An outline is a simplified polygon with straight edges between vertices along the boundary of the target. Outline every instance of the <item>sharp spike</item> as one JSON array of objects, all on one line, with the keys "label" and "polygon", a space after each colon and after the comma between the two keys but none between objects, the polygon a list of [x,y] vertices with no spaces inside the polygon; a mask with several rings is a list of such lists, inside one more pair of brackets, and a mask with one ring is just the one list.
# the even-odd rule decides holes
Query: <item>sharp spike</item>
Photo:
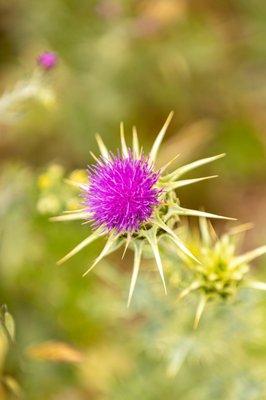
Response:
[{"label": "sharp spike", "polygon": [[103,158],[108,160],[109,158],[109,154],[108,150],[103,141],[101,137],[98,133],[96,133],[95,138],[97,142],[100,152]]},{"label": "sharp spike", "polygon": [[85,184],[80,183],[72,180],[70,179],[64,179],[64,182],[79,189],[85,190],[87,189],[87,185]]},{"label": "sharp spike", "polygon": [[119,237],[119,235],[112,234],[108,239],[103,249],[99,255],[95,260],[91,266],[83,275],[83,277],[87,275],[105,256],[111,252],[111,248]]},{"label": "sharp spike", "polygon": [[218,177],[218,175],[211,175],[213,176],[208,176],[199,178],[183,180],[178,181],[169,183],[167,184],[166,182],[165,187],[165,191],[168,192],[179,188],[185,186],[196,183],[206,180],[211,179]]},{"label": "sharp spike", "polygon": [[194,291],[200,288],[200,286],[201,286],[199,282],[196,281],[194,282],[188,287],[183,290],[178,297],[179,300],[185,297],[190,293],[193,291]]},{"label": "sharp spike", "polygon": [[62,264],[66,261],[72,257],[88,245],[103,235],[103,233],[99,231],[95,231],[89,236],[75,247],[65,256],[57,262],[57,265],[61,265]]},{"label": "sharp spike", "polygon": [[185,245],[179,237],[173,232],[171,228],[167,225],[158,217],[157,218],[155,221],[156,224],[166,232],[167,232],[169,236],[172,240],[183,252],[184,253],[195,261],[200,264],[200,262],[191,252]]},{"label": "sharp spike", "polygon": [[172,111],[167,118],[167,119],[159,133],[156,138],[151,149],[149,157],[150,161],[153,163],[155,162],[159,148],[163,139],[167,129],[170,123],[174,113]]},{"label": "sharp spike", "polygon": [[132,142],[133,154],[136,159],[139,158],[139,144],[137,132],[135,125],[133,128],[133,135]]},{"label": "sharp spike", "polygon": [[81,226],[82,225],[92,224],[93,226],[92,221],[92,219],[88,219],[90,220],[87,220],[83,222],[82,222]]},{"label": "sharp spike", "polygon": [[209,228],[208,220],[204,217],[200,217],[199,220],[199,224],[200,232],[204,245],[208,246],[210,245],[212,240]]},{"label": "sharp spike", "polygon": [[218,237],[214,228],[210,220],[207,221],[208,224],[210,236],[213,242],[214,242],[218,241]]},{"label": "sharp spike", "polygon": [[236,220],[235,218],[227,217],[214,214],[207,212],[196,210],[188,209],[177,206],[178,207],[175,207],[178,214],[180,215],[193,216],[211,218],[221,219],[230,220]]},{"label": "sharp spike", "polygon": [[169,236],[174,243],[179,247],[182,252],[199,264],[201,264],[201,263],[185,245],[176,235],[169,235]]},{"label": "sharp spike", "polygon": [[129,232],[127,235],[127,237],[125,247],[122,255],[122,259],[123,259],[125,255],[131,240],[131,236]]},{"label": "sharp spike", "polygon": [[79,209],[71,210],[67,210],[63,211],[63,214],[69,214],[78,213],[86,211],[86,208],[81,208]]},{"label": "sharp spike", "polygon": [[176,160],[180,155],[181,154],[177,154],[173,159],[168,162],[163,166],[160,168],[160,173],[162,173]]},{"label": "sharp spike", "polygon": [[249,281],[247,282],[246,283],[246,287],[259,290],[263,290],[266,291],[266,284],[265,282],[255,281]]},{"label": "sharp spike", "polygon": [[186,165],[180,167],[165,177],[163,177],[167,180],[175,180],[177,179],[186,173],[192,170],[201,166],[217,160],[225,156],[227,154],[223,153],[222,154],[198,160]]},{"label": "sharp spike", "polygon": [[134,260],[133,269],[130,286],[128,298],[127,307],[129,307],[131,302],[132,297],[134,292],[135,287],[139,271],[141,259],[143,244],[141,241],[139,244],[135,243],[134,244],[135,249],[134,254]]},{"label": "sharp spike", "polygon": [[246,224],[242,224],[232,228],[228,231],[229,236],[230,235],[236,235],[238,234],[254,228],[254,224],[252,223],[244,223]]},{"label": "sharp spike", "polygon": [[100,163],[100,161],[92,151],[89,152],[93,159],[98,163]]},{"label": "sharp spike", "polygon": [[85,212],[82,212],[78,213],[65,214],[60,216],[57,216],[49,218],[50,221],[55,222],[56,220],[56,222],[60,221],[60,222],[64,221],[68,221],[84,219],[89,217],[89,213]]},{"label": "sharp spike", "polygon": [[157,266],[161,279],[162,280],[165,293],[166,295],[167,293],[167,292],[164,275],[163,267],[159,251],[157,241],[156,236],[154,233],[154,229],[153,232],[147,231],[146,230],[145,235],[151,247],[152,251],[154,255]]},{"label": "sharp spike", "polygon": [[120,132],[121,144],[122,154],[124,157],[128,157],[129,156],[128,149],[126,144],[124,130],[124,125],[122,121],[120,124]]},{"label": "sharp spike", "polygon": [[230,268],[234,268],[243,263],[248,263],[258,257],[266,253],[266,245],[265,245],[258,248],[239,256],[234,258],[230,264]]},{"label": "sharp spike", "polygon": [[193,329],[196,330],[198,326],[204,310],[207,302],[207,300],[206,296],[202,295],[201,299],[200,300],[197,308],[194,322]]}]

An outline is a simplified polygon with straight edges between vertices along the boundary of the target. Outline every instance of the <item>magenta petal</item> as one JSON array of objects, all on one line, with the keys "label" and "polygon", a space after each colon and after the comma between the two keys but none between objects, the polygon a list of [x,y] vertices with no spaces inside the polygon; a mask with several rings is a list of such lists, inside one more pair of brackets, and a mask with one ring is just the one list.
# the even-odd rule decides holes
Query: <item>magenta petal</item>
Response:
[{"label": "magenta petal", "polygon": [[154,208],[159,202],[160,189],[153,188],[158,179],[159,174],[154,172],[146,159],[134,159],[131,154],[128,158],[124,158],[117,156],[108,161],[103,164],[96,164],[91,170],[89,178],[90,183],[88,189],[85,193],[85,204],[89,213],[91,213],[95,226],[103,226],[109,230],[115,229],[118,233],[131,232],[138,230],[142,224],[150,218]]},{"label": "magenta petal", "polygon": [[43,69],[48,70],[53,68],[56,66],[58,59],[56,54],[52,52],[45,52],[41,54],[40,54],[37,59],[38,63]]}]

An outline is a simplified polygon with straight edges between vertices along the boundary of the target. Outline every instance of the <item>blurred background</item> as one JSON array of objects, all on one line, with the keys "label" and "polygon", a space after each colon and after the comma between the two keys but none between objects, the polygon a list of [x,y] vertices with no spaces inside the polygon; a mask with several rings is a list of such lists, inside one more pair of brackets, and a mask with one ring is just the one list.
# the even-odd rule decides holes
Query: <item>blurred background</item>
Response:
[{"label": "blurred background", "polygon": [[[197,331],[192,330],[196,302],[193,297],[177,304],[176,288],[169,286],[169,296],[165,298],[152,261],[144,261],[131,308],[127,310],[126,305],[133,255],[128,253],[122,262],[120,253],[112,255],[83,280],[82,274],[101,248],[103,241],[93,244],[60,268],[55,262],[86,236],[89,228],[78,223],[51,223],[48,217],[77,206],[78,193],[63,183],[64,178],[74,176],[83,179],[83,171],[92,160],[89,151],[97,152],[94,134],[99,132],[110,149],[115,151],[119,143],[119,122],[124,121],[128,139],[135,124],[144,148],[148,149],[170,111],[174,109],[174,117],[161,150],[159,161],[161,165],[180,152],[178,164],[225,152],[227,157],[197,171],[198,176],[220,174],[218,179],[182,189],[178,194],[184,206],[235,217],[241,222],[254,222],[255,228],[247,233],[241,250],[248,250],[265,243],[266,191],[265,183],[266,173],[266,3],[260,0],[105,0],[95,1],[53,0],[39,1],[0,0],[0,88],[3,96],[0,102],[0,304],[6,304],[16,325],[16,341],[9,349],[4,339],[0,345],[1,379],[0,399],[14,398],[63,400],[136,400],[178,399],[191,400],[266,400],[266,298],[265,293],[242,290],[233,302],[209,306]],[[40,73],[35,58],[45,50],[57,52],[59,64],[41,78],[41,84],[33,85]],[[252,274],[261,280],[266,280],[265,257],[254,263]],[[233,225],[219,222],[214,225],[219,233]]]}]

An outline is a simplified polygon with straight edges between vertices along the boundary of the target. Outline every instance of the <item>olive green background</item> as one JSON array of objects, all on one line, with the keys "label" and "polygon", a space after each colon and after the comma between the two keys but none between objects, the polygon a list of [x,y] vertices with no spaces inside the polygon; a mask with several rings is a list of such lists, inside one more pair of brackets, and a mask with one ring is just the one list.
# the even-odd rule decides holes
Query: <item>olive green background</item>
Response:
[{"label": "olive green background", "polygon": [[[16,342],[4,363],[3,373],[13,376],[22,388],[25,399],[80,400],[128,400],[140,398],[144,400],[266,400],[266,319],[265,314],[266,294],[243,289],[230,304],[210,304],[197,331],[192,331],[196,300],[193,296],[184,302],[176,303],[177,289],[169,285],[169,296],[165,298],[152,261],[144,261],[131,308],[127,309],[126,304],[132,261],[130,251],[122,262],[120,253],[114,254],[98,265],[95,272],[82,279],[82,274],[101,249],[103,242],[96,242],[60,268],[55,262],[88,234],[89,228],[76,223],[49,223],[49,213],[39,214],[37,206],[39,197],[38,178],[52,164],[62,165],[67,176],[72,170],[85,168],[92,160],[89,151],[97,152],[94,134],[100,132],[109,148],[114,152],[119,144],[119,122],[124,121],[128,139],[133,125],[137,126],[141,142],[146,152],[171,109],[175,113],[160,154],[161,165],[180,152],[179,164],[225,151],[227,157],[197,171],[193,177],[219,173],[219,178],[180,190],[179,196],[183,205],[235,217],[241,222],[254,222],[255,228],[247,234],[242,249],[247,250],[265,243],[266,113],[266,2],[259,0],[145,0],[108,1],[72,0],[0,0],[0,92],[12,90],[17,82],[31,76],[36,67],[36,56],[44,50],[54,50],[59,56],[58,66],[49,74],[50,86],[56,99],[46,104],[37,100],[28,101],[20,108],[21,116],[10,123],[0,122],[0,302],[6,304],[16,323]],[[78,350],[82,355],[82,362],[66,363],[37,360],[26,353],[29,347],[45,341],[61,341]],[[252,273],[260,280],[266,279],[265,256],[254,263]],[[215,225],[219,233],[231,224],[220,222]],[[173,373],[172,362],[177,366]]]}]

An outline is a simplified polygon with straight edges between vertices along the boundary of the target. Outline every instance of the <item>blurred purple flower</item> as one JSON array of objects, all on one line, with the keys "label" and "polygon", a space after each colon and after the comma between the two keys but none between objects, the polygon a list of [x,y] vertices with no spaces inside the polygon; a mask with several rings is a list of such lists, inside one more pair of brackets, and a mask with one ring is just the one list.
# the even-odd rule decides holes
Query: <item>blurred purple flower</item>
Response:
[{"label": "blurred purple flower", "polygon": [[55,67],[58,61],[58,58],[56,54],[52,52],[43,52],[38,56],[37,61],[41,68],[45,70],[49,70]]}]

